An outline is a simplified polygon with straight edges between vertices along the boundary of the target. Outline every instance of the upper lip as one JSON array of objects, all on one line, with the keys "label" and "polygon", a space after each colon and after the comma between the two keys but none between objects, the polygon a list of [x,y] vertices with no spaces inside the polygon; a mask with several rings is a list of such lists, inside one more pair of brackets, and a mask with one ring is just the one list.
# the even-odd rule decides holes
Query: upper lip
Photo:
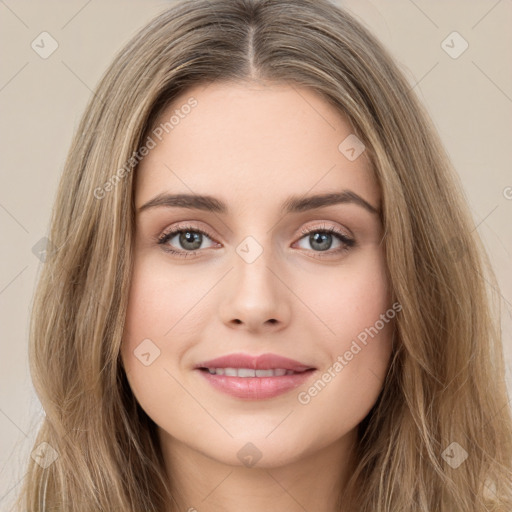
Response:
[{"label": "upper lip", "polygon": [[240,353],[235,353],[224,356],[218,358],[202,362],[195,365],[195,369],[204,368],[245,368],[258,370],[279,369],[291,370],[296,372],[300,372],[315,368],[309,365],[304,364],[298,361],[271,353],[267,353],[256,356]]}]

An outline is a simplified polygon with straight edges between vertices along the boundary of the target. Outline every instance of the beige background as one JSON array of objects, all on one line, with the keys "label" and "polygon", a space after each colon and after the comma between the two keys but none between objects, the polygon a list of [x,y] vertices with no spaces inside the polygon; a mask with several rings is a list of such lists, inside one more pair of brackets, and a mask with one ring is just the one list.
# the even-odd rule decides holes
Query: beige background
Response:
[{"label": "beige background", "polygon": [[[2,235],[0,282],[1,340],[0,375],[0,510],[9,510],[31,448],[41,409],[31,385],[27,361],[27,344],[29,308],[41,263],[32,252],[32,247],[47,233],[50,211],[71,138],[92,90],[114,55],[143,24],[172,3],[160,0],[114,1],[83,0],[38,2],[30,1],[0,0],[0,34],[3,51],[0,78],[2,185],[0,192],[0,223]],[[445,1],[406,0],[340,1],[379,37],[395,56],[415,90],[426,105],[461,177],[474,218],[475,227],[487,246],[500,283],[502,297],[504,346],[507,366],[507,384],[512,392],[512,228],[512,171],[512,67],[509,58],[512,46],[512,0]],[[58,49],[46,59],[41,58],[30,45],[44,30],[58,42]],[[440,45],[453,31],[458,31],[470,46],[455,60]]]}]

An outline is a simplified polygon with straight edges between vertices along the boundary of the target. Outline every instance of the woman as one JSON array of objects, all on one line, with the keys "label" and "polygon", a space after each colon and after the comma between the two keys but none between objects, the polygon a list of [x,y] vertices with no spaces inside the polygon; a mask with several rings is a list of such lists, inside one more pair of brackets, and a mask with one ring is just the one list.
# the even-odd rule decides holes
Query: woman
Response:
[{"label": "woman", "polygon": [[347,512],[510,510],[512,503],[512,423],[505,385],[499,321],[485,282],[494,278],[451,164],[427,115],[390,56],[370,33],[347,13],[326,1],[193,0],[177,4],[153,20],[120,52],[98,86],[72,144],[53,213],[50,239],[56,250],[47,256],[32,314],[30,363],[34,384],[46,414],[20,499],[22,510],[113,511],[313,510]]}]

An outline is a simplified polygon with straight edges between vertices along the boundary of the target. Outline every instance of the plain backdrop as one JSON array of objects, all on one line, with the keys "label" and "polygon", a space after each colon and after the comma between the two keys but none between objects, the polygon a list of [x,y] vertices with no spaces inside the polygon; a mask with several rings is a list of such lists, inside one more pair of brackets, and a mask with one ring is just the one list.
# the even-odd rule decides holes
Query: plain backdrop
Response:
[{"label": "plain backdrop", "polygon": [[[49,218],[59,179],[72,136],[94,87],[118,50],[151,18],[173,3],[160,0],[96,0],[46,1],[0,0],[0,33],[2,60],[0,72],[1,150],[0,224],[2,236],[0,282],[1,340],[0,373],[0,511],[8,510],[19,486],[42,413],[31,384],[27,355],[29,313],[37,276],[42,264],[32,249],[48,233]],[[477,231],[485,242],[500,284],[503,315],[502,324],[509,393],[512,389],[512,228],[512,69],[510,56],[512,47],[512,0],[413,0],[339,1],[372,31],[394,55],[415,91],[426,106],[461,178]],[[47,57],[53,45],[57,48]]]}]

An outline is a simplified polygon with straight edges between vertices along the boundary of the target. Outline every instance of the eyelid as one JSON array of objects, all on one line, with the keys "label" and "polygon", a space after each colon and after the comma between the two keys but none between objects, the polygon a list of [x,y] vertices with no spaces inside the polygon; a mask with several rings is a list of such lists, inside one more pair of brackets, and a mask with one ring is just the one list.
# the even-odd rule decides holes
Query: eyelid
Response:
[{"label": "eyelid", "polygon": [[303,235],[315,231],[324,231],[338,233],[348,238],[355,238],[351,231],[347,228],[343,227],[339,227],[332,221],[323,221],[312,221],[301,227],[299,234]]},{"label": "eyelid", "polygon": [[189,222],[182,222],[175,225],[165,230],[155,238],[159,242],[167,237],[167,235],[172,234],[176,235],[179,231],[183,231],[188,230],[201,233],[207,236],[211,239],[214,240],[213,236],[207,229],[192,225],[193,221]]}]

